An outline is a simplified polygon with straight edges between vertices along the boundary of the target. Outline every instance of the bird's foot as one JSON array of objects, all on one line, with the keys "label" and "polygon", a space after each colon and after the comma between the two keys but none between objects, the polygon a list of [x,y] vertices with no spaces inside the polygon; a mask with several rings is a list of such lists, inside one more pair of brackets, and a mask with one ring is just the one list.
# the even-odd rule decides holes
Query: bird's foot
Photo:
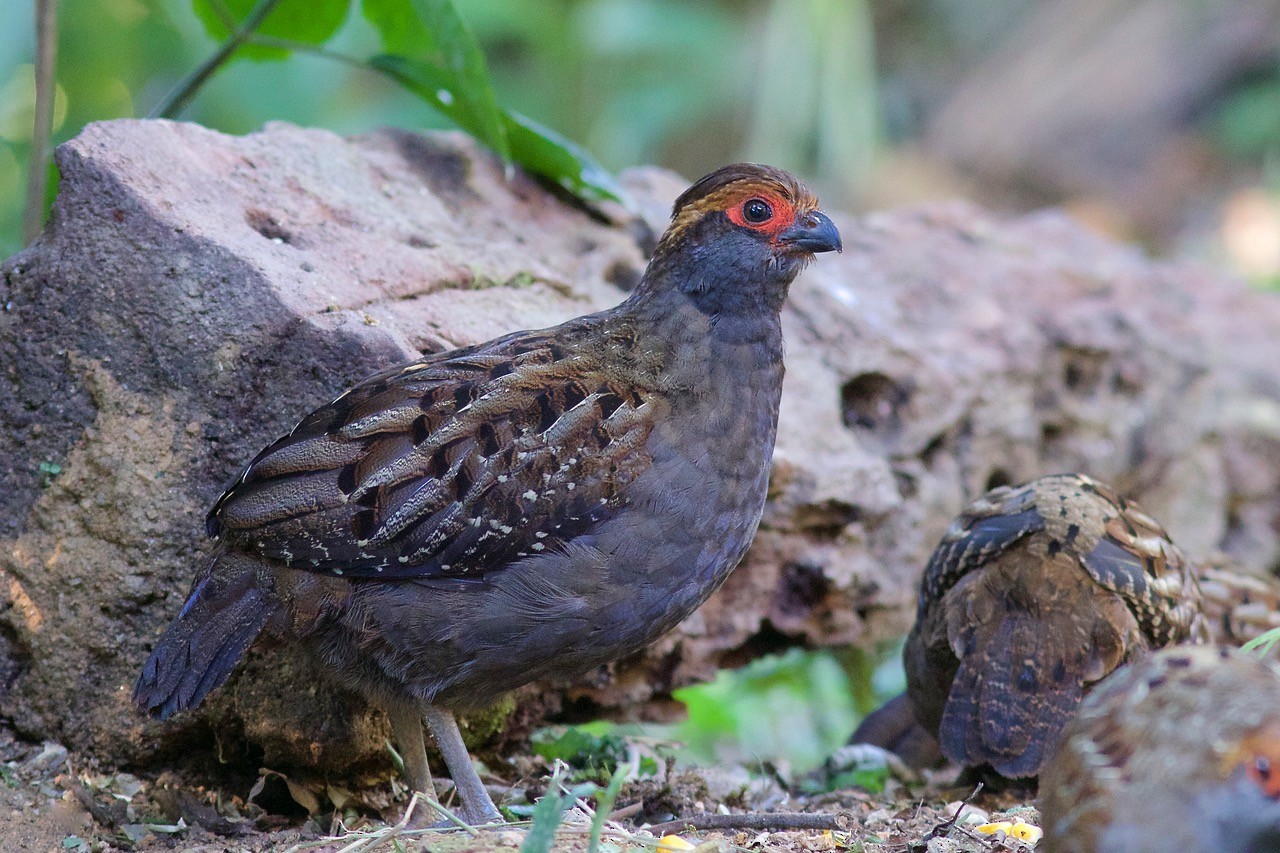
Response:
[{"label": "bird's foot", "polygon": [[485,808],[473,811],[464,812],[467,823],[473,826],[480,826],[495,823],[503,823],[506,819],[492,803],[488,803]]},{"label": "bird's foot", "polygon": [[461,818],[467,825],[475,827],[496,823],[504,823],[506,819],[487,795],[482,802],[474,804],[474,808],[471,804],[464,804],[461,810]]},{"label": "bird's foot", "polygon": [[412,829],[455,829],[465,827],[476,827],[505,821],[504,817],[490,800],[477,808],[469,808],[464,805],[458,809],[451,809],[438,802],[418,795],[419,798],[407,824]]}]

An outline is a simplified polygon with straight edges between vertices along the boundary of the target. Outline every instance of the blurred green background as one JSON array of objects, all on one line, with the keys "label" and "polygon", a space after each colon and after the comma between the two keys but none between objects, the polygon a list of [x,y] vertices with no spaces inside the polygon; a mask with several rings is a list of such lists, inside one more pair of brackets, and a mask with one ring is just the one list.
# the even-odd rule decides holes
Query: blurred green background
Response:
[{"label": "blurred green background", "polygon": [[[1084,6],[1068,0],[457,0],[456,7],[485,50],[499,101],[583,144],[611,169],[656,162],[693,177],[734,158],[773,162],[804,174],[832,205],[858,210],[959,196],[1013,211],[1060,203],[1100,230],[1167,252],[1207,256],[1265,284],[1280,281],[1280,50],[1280,0],[1096,0]],[[55,141],[66,140],[91,120],[144,115],[216,46],[186,0],[61,0]],[[411,95],[376,74],[310,55],[282,61],[237,60],[213,78],[183,116],[228,133],[247,133],[275,119],[357,133],[384,124],[421,128],[448,124]],[[0,0],[0,256],[18,250],[32,111],[33,13],[29,0]],[[359,57],[378,53],[378,35],[355,11],[328,47]]]},{"label": "blurred green background", "polygon": [[[455,6],[484,49],[498,101],[581,143],[611,170],[653,162],[693,177],[737,158],[771,162],[805,175],[829,205],[858,211],[960,197],[1013,213],[1059,204],[1098,231],[1141,243],[1155,253],[1202,258],[1237,271],[1262,287],[1280,284],[1280,0],[852,0],[456,0]],[[767,660],[680,695],[691,715],[677,734],[705,758],[786,758],[810,766],[847,737],[860,711],[902,688],[892,649],[877,660],[819,651]],[[93,120],[144,116],[217,47],[187,0],[60,0],[54,141],[65,141]],[[215,76],[182,117],[237,135],[277,119],[354,134],[385,124],[419,129],[449,125],[417,98],[373,72],[315,56],[296,55],[283,61],[235,60]],[[30,1],[0,0],[0,257],[18,250],[32,132],[34,28]],[[379,52],[378,33],[354,11],[327,48],[362,58]]]}]

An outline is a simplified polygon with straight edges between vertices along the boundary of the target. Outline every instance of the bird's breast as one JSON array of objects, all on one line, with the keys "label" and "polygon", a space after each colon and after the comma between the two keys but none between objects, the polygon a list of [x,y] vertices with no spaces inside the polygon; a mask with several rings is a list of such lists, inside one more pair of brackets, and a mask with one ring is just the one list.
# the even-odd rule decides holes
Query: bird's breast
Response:
[{"label": "bird's breast", "polygon": [[723,348],[703,347],[697,362],[680,365],[685,376],[700,371],[696,381],[679,383],[690,391],[677,390],[666,397],[663,413],[650,433],[645,450],[653,462],[650,468],[632,484],[627,504],[626,541],[617,543],[660,579],[660,585],[677,594],[687,588],[698,603],[718,585],[743,555],[754,534],[763,509],[776,433],[782,378],[781,359],[762,358],[748,347]]}]

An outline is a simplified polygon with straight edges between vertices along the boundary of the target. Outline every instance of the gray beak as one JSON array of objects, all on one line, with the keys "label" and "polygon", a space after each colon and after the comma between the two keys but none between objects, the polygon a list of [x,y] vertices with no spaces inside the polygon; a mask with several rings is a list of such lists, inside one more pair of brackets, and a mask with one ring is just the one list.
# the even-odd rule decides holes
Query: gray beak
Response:
[{"label": "gray beak", "polygon": [[779,235],[780,240],[796,248],[815,253],[833,251],[840,252],[843,248],[838,230],[830,218],[820,211],[812,211],[799,219]]}]

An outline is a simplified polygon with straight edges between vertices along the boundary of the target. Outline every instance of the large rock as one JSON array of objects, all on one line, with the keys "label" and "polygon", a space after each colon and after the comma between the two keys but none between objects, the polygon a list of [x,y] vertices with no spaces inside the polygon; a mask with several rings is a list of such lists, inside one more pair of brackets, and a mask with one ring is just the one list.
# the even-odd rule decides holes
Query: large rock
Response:
[{"label": "large rock", "polygon": [[[386,131],[355,139],[281,125],[238,139],[183,123],[120,121],[91,126],[57,153],[63,184],[52,222],[39,243],[4,264],[0,306],[0,637],[1,711],[31,735],[55,738],[113,764],[142,763],[186,749],[208,754],[211,729],[225,759],[349,775],[382,761],[386,723],[355,697],[330,691],[303,656],[266,649],[202,712],[163,726],[143,723],[129,705],[129,687],[158,631],[175,613],[207,549],[202,514],[245,461],[307,411],[382,365],[518,328],[544,326],[619,301],[644,266],[643,252],[683,182],[653,169],[624,175],[649,225],[616,226],[570,205],[521,174],[506,180],[501,165],[461,135]],[[1060,470],[1083,469],[1139,497],[1193,554],[1225,548],[1258,571],[1277,563],[1280,468],[1280,303],[1202,270],[1157,264],[1048,213],[1007,221],[960,204],[858,219],[836,216],[847,245],[843,258],[824,257],[796,283],[785,318],[789,367],[769,509],[748,559],[706,606],[651,649],[604,671],[528,691],[513,717],[525,724],[564,707],[575,713],[662,714],[668,690],[789,644],[870,644],[906,630],[921,565],[951,515],[971,496],[992,485]]]}]

